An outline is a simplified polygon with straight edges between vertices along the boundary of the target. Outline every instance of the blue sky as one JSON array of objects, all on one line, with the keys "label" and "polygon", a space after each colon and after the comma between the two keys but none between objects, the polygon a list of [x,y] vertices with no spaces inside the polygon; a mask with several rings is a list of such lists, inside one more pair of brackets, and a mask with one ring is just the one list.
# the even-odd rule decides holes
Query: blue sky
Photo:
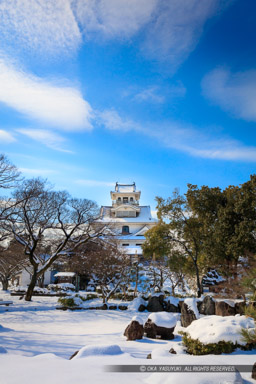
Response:
[{"label": "blue sky", "polygon": [[0,7],[0,149],[29,178],[39,176],[46,178],[58,189],[67,189],[73,196],[95,199],[99,205],[111,203],[109,192],[116,182],[135,182],[142,191],[142,203],[154,205],[155,195],[169,197],[175,187],[185,192],[187,183],[224,187],[245,182],[255,172],[256,156],[256,43],[256,4],[254,0],[51,0],[1,0]]}]

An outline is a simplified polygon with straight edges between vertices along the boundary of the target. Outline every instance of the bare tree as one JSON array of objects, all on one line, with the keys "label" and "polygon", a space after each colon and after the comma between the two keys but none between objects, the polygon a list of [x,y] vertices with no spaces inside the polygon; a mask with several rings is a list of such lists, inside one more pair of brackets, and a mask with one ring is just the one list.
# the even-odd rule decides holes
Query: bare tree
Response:
[{"label": "bare tree", "polygon": [[[4,154],[0,154],[0,190],[2,189],[7,190],[16,187],[21,180],[20,173],[15,165],[12,164]],[[9,237],[7,229],[7,224],[13,208],[17,203],[17,201],[12,201],[14,200],[7,197],[0,197],[0,244]]]},{"label": "bare tree", "polygon": [[0,246],[0,280],[2,284],[3,290],[7,290],[9,281],[15,277],[26,265],[27,261],[22,248],[18,243],[13,240],[11,240],[8,245],[4,247]]},{"label": "bare tree", "polygon": [[[23,182],[13,195],[19,203],[13,211],[12,218],[12,231],[17,242],[23,246],[24,253],[29,261],[31,268],[31,280],[24,300],[30,301],[37,281],[51,266],[59,257],[66,255],[72,255],[78,247],[92,239],[101,235],[104,229],[102,225],[97,225],[96,219],[98,218],[99,212],[97,204],[91,200],[71,198],[67,192],[58,192],[54,191],[48,186],[47,181],[39,179],[31,179]],[[48,254],[47,258],[44,256]]]},{"label": "bare tree", "polygon": [[71,260],[70,267],[74,272],[85,273],[94,281],[95,285],[100,287],[104,304],[106,303],[116,291],[123,281],[125,275],[130,264],[130,260],[126,254],[122,253],[114,239],[106,238],[106,236],[96,240],[92,240],[81,246],[77,251],[75,255]]},{"label": "bare tree", "polygon": [[0,188],[6,189],[13,188],[17,186],[17,183],[20,178],[20,173],[15,165],[12,164],[4,154],[0,154]]}]

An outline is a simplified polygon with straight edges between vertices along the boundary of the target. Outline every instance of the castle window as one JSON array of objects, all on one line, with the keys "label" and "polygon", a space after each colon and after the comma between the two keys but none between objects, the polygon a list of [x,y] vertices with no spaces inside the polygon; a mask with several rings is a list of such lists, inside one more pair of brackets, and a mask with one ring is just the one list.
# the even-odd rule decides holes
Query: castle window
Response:
[{"label": "castle window", "polygon": [[130,201],[133,202],[134,201],[133,197],[130,197]]},{"label": "castle window", "polygon": [[123,203],[128,203],[128,197],[123,197]]},{"label": "castle window", "polygon": [[122,234],[129,234],[129,226],[123,226],[122,229]]}]

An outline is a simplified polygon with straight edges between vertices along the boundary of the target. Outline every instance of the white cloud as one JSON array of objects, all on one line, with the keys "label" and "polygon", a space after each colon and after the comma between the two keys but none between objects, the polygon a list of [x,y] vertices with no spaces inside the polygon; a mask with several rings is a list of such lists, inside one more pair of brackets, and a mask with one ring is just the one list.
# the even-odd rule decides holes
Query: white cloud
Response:
[{"label": "white cloud", "polygon": [[135,100],[141,102],[149,101],[155,103],[162,103],[165,101],[165,97],[163,95],[159,94],[158,89],[157,87],[149,87],[137,93],[134,97]]},{"label": "white cloud", "polygon": [[224,110],[232,113],[236,117],[251,121],[256,121],[256,71],[252,70],[243,72],[234,73],[222,68],[214,70],[204,77],[202,84],[203,94],[215,104],[219,106]]},{"label": "white cloud", "polygon": [[114,109],[110,110],[106,110],[100,113],[98,113],[98,121],[99,123],[104,125],[107,129],[112,130],[127,132],[132,130],[139,131],[140,131],[141,127],[139,124],[130,119],[126,119],[121,117]]},{"label": "white cloud", "polygon": [[81,34],[78,25],[71,8],[71,0],[1,0],[0,7],[0,30],[1,40],[6,42],[5,48],[9,45],[14,45],[16,50],[20,48],[25,49],[28,53],[34,52],[47,53],[54,56],[60,53],[72,52],[76,50],[81,42]]},{"label": "white cloud", "polygon": [[160,0],[158,6],[150,25],[146,32],[146,40],[144,44],[145,51],[155,58],[156,56],[160,60],[166,59],[174,72],[181,63],[182,63],[195,48],[201,36],[206,21],[217,13],[222,11],[231,1],[229,0],[171,0]]},{"label": "white cloud", "polygon": [[61,54],[75,53],[81,44],[84,36],[85,40],[94,39],[100,40],[110,39],[130,39],[140,33],[139,40],[144,52],[160,61],[167,59],[172,70],[176,69],[194,49],[202,33],[206,21],[217,13],[222,11],[225,6],[234,0],[119,0],[1,0],[0,5],[0,32],[2,39],[2,48],[9,50],[12,47],[12,53],[22,50],[29,54],[47,54],[47,58]]},{"label": "white cloud", "polygon": [[13,135],[8,132],[4,130],[0,129],[0,142],[4,143],[8,143],[15,142],[16,140]]},{"label": "white cloud", "polygon": [[252,146],[245,146],[239,141],[227,138],[221,138],[217,139],[202,133],[192,127],[175,122],[169,122],[154,124],[146,123],[142,125],[129,119],[122,118],[114,109],[109,111],[104,111],[100,116],[99,122],[103,124],[108,130],[119,130],[125,133],[132,131],[143,134],[157,141],[162,145],[188,154],[196,157],[219,160],[242,161],[256,162],[256,147]]},{"label": "white cloud", "polygon": [[54,174],[59,173],[55,170],[49,169],[41,169],[23,168],[19,168],[19,171],[28,175],[32,175],[39,176],[37,175],[44,176],[51,174]]},{"label": "white cloud", "polygon": [[93,180],[85,179],[79,179],[75,181],[77,184],[89,187],[113,187],[115,184],[115,182],[109,182]]},{"label": "white cloud", "polygon": [[37,141],[45,145],[49,148],[59,151],[69,153],[73,153],[73,152],[62,147],[66,140],[61,136],[60,135],[46,130],[38,129],[17,129],[16,131],[28,137],[33,140]]},{"label": "white cloud", "polygon": [[105,38],[126,38],[130,37],[136,33],[149,21],[154,10],[159,0],[86,0],[88,1],[80,0],[73,1],[73,9],[77,19],[82,28],[84,33],[87,38],[94,37],[96,33]]},{"label": "white cloud", "polygon": [[55,126],[68,131],[91,129],[90,119],[92,110],[88,102],[84,100],[79,90],[70,86],[58,85],[35,76],[28,74],[16,69],[4,59],[0,57],[0,102],[1,102],[15,109],[30,118]]}]

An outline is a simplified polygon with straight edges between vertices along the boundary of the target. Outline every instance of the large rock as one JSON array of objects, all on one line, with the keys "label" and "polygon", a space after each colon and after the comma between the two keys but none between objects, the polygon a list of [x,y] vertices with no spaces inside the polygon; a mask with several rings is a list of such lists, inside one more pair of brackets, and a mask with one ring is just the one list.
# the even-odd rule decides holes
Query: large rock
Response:
[{"label": "large rock", "polygon": [[199,310],[200,314],[207,315],[215,315],[215,302],[211,296],[205,296],[205,297],[201,303],[200,302]]},{"label": "large rock", "polygon": [[124,336],[126,336],[128,341],[140,339],[144,338],[143,337],[144,331],[142,322],[136,317],[134,317],[131,322],[126,328],[124,332]]},{"label": "large rock", "polygon": [[235,306],[230,305],[228,302],[224,301],[216,301],[215,305],[216,309],[216,315],[221,316],[233,316],[236,314],[235,307]]},{"label": "large rock", "polygon": [[187,304],[184,301],[181,306],[181,326],[184,327],[188,327],[193,321],[197,319],[197,317],[193,310],[189,308]]},{"label": "large rock", "polygon": [[150,312],[160,312],[164,311],[165,307],[164,302],[164,295],[160,295],[158,296],[153,296],[149,299],[147,307],[147,310]]},{"label": "large rock", "polygon": [[166,340],[170,340],[174,338],[173,332],[176,325],[176,318],[172,315],[168,313],[164,312],[163,313],[153,314],[150,315],[147,320],[144,326],[144,333],[145,331],[147,337],[154,339],[158,336],[160,338]]}]

